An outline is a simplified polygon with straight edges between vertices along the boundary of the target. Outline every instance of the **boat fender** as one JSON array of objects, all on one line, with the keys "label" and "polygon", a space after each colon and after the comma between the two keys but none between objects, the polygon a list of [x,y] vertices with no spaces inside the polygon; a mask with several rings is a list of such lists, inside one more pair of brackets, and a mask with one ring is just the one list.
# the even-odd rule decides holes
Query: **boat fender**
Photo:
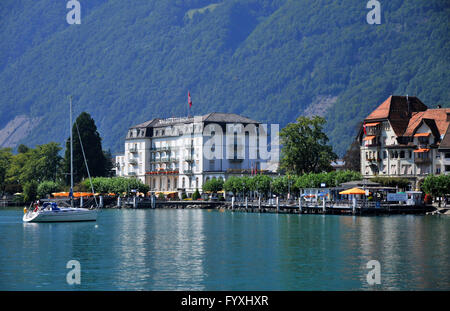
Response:
[{"label": "boat fender", "polygon": [[28,213],[27,212],[27,208],[25,207],[23,211],[24,211],[24,214]]}]

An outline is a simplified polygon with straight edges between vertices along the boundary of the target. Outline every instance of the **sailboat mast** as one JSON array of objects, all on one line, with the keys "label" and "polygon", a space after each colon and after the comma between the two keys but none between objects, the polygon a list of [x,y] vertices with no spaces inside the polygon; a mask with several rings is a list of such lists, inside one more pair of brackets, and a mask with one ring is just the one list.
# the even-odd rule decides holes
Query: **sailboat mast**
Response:
[{"label": "sailboat mast", "polygon": [[72,118],[72,95],[70,95],[70,128],[69,126],[70,134],[70,172],[71,184],[70,193],[71,207],[74,207],[73,198],[73,143]]}]

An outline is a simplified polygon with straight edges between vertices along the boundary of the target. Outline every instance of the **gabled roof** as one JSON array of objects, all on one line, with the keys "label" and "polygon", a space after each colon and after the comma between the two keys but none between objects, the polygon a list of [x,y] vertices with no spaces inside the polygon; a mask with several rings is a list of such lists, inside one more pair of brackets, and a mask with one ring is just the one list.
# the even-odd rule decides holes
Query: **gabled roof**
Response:
[{"label": "gabled roof", "polygon": [[410,117],[427,110],[427,106],[420,101],[417,97],[411,96],[396,96],[392,95],[387,99],[372,112],[365,120],[367,122],[379,121],[384,120],[389,120],[393,129],[397,136],[402,136],[409,124]]},{"label": "gabled roof", "polygon": [[450,150],[450,123],[447,127],[447,129],[445,135],[440,144],[439,149],[440,150]]},{"label": "gabled roof", "polygon": [[372,112],[366,119],[367,121],[370,120],[393,119],[399,119],[408,118],[408,101],[409,103],[409,110],[411,114],[418,112],[427,110],[427,106],[420,101],[417,97],[411,96],[400,96],[392,95],[387,99]]}]

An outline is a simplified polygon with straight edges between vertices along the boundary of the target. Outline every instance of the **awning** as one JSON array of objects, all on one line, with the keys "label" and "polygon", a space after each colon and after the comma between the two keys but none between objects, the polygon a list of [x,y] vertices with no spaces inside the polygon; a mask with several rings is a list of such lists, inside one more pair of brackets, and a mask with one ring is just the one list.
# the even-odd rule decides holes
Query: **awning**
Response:
[{"label": "awning", "polygon": [[430,149],[425,149],[424,148],[420,149],[414,150],[414,153],[418,153],[429,152]]},{"label": "awning", "polygon": [[415,137],[427,137],[431,135],[431,133],[418,133],[413,136]]},{"label": "awning", "polygon": [[380,124],[380,122],[377,122],[373,123],[366,123],[365,126],[367,127],[371,127],[376,126]]},{"label": "awning", "polygon": [[344,191],[339,192],[339,194],[364,194],[366,193],[365,190],[358,188],[351,188],[353,189],[349,189]]},{"label": "awning", "polygon": [[372,140],[377,136],[368,136],[363,139],[365,141]]}]

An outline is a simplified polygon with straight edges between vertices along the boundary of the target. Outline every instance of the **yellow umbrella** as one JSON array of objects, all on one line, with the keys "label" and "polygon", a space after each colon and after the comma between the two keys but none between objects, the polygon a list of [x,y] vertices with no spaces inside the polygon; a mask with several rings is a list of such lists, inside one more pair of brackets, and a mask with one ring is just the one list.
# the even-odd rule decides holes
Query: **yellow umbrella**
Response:
[{"label": "yellow umbrella", "polygon": [[354,187],[356,188],[349,189],[344,191],[339,192],[339,194],[366,194],[365,190],[358,188]]}]

